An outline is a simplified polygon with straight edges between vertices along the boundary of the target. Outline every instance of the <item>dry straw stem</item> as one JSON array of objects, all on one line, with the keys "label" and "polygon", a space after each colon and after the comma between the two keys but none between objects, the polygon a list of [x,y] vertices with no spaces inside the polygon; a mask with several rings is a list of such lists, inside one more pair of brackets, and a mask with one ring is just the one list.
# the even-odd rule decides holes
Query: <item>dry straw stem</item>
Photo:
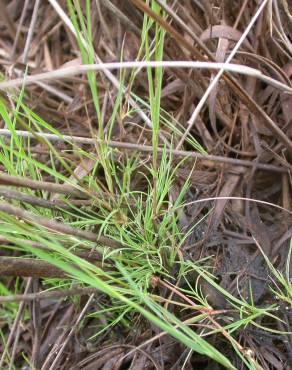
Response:
[{"label": "dry straw stem", "polygon": [[8,203],[2,202],[0,205],[0,211],[2,212],[19,218],[33,224],[42,226],[52,231],[91,241],[110,247],[115,248],[122,246],[113,240],[102,236],[98,237],[98,235],[92,232],[79,229],[72,227],[61,222],[54,221],[47,218],[43,216],[37,215],[17,207],[13,206]]},{"label": "dry straw stem", "polygon": [[119,19],[120,22],[125,26],[127,30],[131,30],[132,31],[138,36],[140,36],[140,30],[124,13],[120,11],[120,9],[114,5],[111,1],[112,0],[96,0],[96,2],[101,1],[102,5],[108,9],[112,14],[115,18]]},{"label": "dry straw stem", "polygon": [[74,201],[70,200],[70,202],[66,202],[55,200],[54,201],[41,198],[25,193],[10,189],[5,186],[0,186],[0,196],[12,200],[17,200],[21,202],[30,204],[39,207],[55,210],[62,209],[66,209],[70,208],[70,205],[88,205],[92,204],[92,200],[87,202],[83,200],[79,201]]},{"label": "dry straw stem", "polygon": [[[103,71],[127,69],[158,68],[179,68],[220,70],[221,74],[218,78],[219,79],[223,72],[226,71],[232,72],[257,78],[270,85],[286,93],[292,94],[292,88],[289,86],[281,82],[263,74],[260,70],[246,66],[237,64],[209,62],[189,61],[134,61],[130,62],[121,62],[107,63],[84,65],[80,65],[63,68],[57,70],[19,78],[8,81],[0,82],[0,90],[6,90],[13,87],[25,86],[47,80],[60,79],[66,78],[91,71]],[[213,84],[214,79],[206,92],[208,91]]]},{"label": "dry straw stem", "polygon": [[[231,158],[220,156],[204,154],[192,151],[164,149],[160,147],[157,150],[160,155],[164,152],[175,157],[182,158],[192,158],[198,160],[213,162],[216,162],[233,165],[256,168],[260,170],[269,171],[273,171],[282,173],[286,173],[288,169],[270,164],[258,163],[251,161]],[[90,144],[92,145],[103,142],[98,138],[90,138],[74,136],[43,133],[33,133],[26,131],[16,130],[15,132],[19,137],[34,138],[40,137],[52,142],[59,141],[83,144]],[[104,143],[113,148],[124,150],[135,151],[152,154],[153,152],[153,147],[149,145],[144,145],[115,141],[105,141]],[[0,135],[11,137],[11,131],[7,129],[0,129]]]},{"label": "dry straw stem", "polygon": [[[108,197],[108,193],[102,191],[98,192],[86,187],[79,186],[75,184],[66,183],[60,184],[51,182],[36,180],[32,180],[26,177],[14,176],[9,175],[0,171],[0,194],[3,198],[13,199],[46,208],[55,209],[65,209],[70,208],[73,206],[91,206],[95,203],[111,209],[110,205],[106,200]],[[67,201],[57,200],[49,200],[40,198],[33,195],[11,190],[7,186],[14,186],[20,188],[27,188],[35,190],[42,190],[47,192],[67,195],[71,196]],[[73,195],[82,199],[72,199]],[[70,182],[70,178],[66,180]],[[112,198],[115,199],[114,195]]]},{"label": "dry straw stem", "polygon": [[[8,338],[5,344],[3,352],[0,361],[0,369],[3,369],[3,364],[9,348],[12,343],[12,342],[15,337],[15,333],[17,329],[19,326],[22,316],[24,312],[25,304],[25,302],[21,302],[19,306],[18,311],[16,316]],[[32,284],[32,278],[29,278],[26,284],[24,294],[28,294]]]},{"label": "dry straw stem", "polygon": [[30,25],[29,28],[25,45],[23,53],[23,63],[26,64],[28,60],[29,53],[32,39],[37,18],[39,8],[40,4],[40,0],[36,0],[34,6],[33,12]]},{"label": "dry straw stem", "polygon": [[62,184],[44,181],[40,181],[34,180],[24,177],[16,176],[12,176],[2,172],[0,172],[0,184],[5,185],[9,185],[28,188],[35,190],[43,190],[48,192],[55,193],[79,196],[83,196],[87,193],[76,189],[76,185]]},{"label": "dry straw stem", "polygon": [[95,288],[73,288],[68,290],[54,291],[46,291],[35,293],[21,294],[5,296],[0,296],[0,303],[15,302],[28,302],[36,300],[51,299],[65,298],[80,295],[78,296],[97,293],[100,291],[99,290]]},{"label": "dry straw stem", "polygon": [[[0,245],[4,245],[7,246],[12,245],[16,245],[22,249],[28,248],[35,248],[47,252],[51,252],[50,248],[39,242],[34,241],[20,238],[12,241],[4,237],[0,236]],[[91,262],[101,261],[103,257],[101,253],[96,250],[88,249],[88,246],[82,245],[82,244],[77,247],[85,250],[83,251],[71,251],[72,254],[85,260]],[[73,245],[67,240],[61,240],[62,246],[69,249]],[[103,269],[105,266],[103,264]]]},{"label": "dry straw stem", "polygon": [[177,209],[196,204],[219,200],[241,200],[245,201],[252,202],[273,207],[274,207],[288,213],[292,215],[292,211],[273,203],[257,199],[250,198],[244,197],[237,197],[229,196],[223,197],[225,196],[220,196],[218,197],[212,197],[200,199],[198,199],[194,201],[183,204],[183,205],[178,207]]},{"label": "dry straw stem", "polygon": [[61,346],[61,347],[58,346],[54,352],[53,350],[54,356],[55,354],[54,359],[49,369],[49,370],[53,370],[57,368],[57,363],[59,362],[60,358],[66,347],[71,338],[77,330],[78,326],[85,315],[94,297],[94,293],[92,293],[88,299],[77,319],[74,324],[71,328],[64,341]]},{"label": "dry straw stem", "polygon": [[67,276],[65,272],[51,264],[43,261],[32,259],[24,259],[23,257],[19,258],[7,257],[0,257],[0,276],[7,276],[38,277],[50,277],[63,278]]}]

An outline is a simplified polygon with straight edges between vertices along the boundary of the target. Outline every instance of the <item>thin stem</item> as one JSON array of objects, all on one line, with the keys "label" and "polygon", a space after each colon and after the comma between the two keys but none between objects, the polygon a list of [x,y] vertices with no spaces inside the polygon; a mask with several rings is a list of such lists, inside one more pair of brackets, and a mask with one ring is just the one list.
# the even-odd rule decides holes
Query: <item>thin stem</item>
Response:
[{"label": "thin stem", "polygon": [[[161,155],[165,149],[166,154],[181,158],[193,158],[197,160],[203,160],[211,162],[219,162],[227,164],[248,167],[255,167],[258,169],[266,171],[273,171],[282,173],[286,173],[291,166],[287,163],[285,168],[273,165],[261,163],[255,163],[251,161],[231,158],[227,158],[222,156],[203,154],[193,151],[189,151],[166,149],[159,147],[157,152]],[[44,138],[49,141],[56,142],[66,142],[95,145],[101,139],[97,138],[90,138],[66,135],[60,135],[44,133],[32,133],[27,131],[17,130],[14,132],[20,137],[35,138],[37,137]],[[125,150],[138,151],[146,153],[153,153],[153,146],[115,141],[105,141],[110,147]],[[0,135],[10,137],[12,134],[10,130],[6,129],[0,129]]]},{"label": "thin stem", "polygon": [[84,74],[93,71],[102,71],[104,72],[112,70],[131,69],[140,68],[138,69],[149,68],[182,68],[199,69],[220,70],[220,77],[224,71],[232,72],[257,78],[270,85],[281,90],[281,91],[292,94],[292,88],[289,86],[281,82],[263,74],[260,70],[243,65],[238,64],[210,62],[190,61],[132,61],[130,62],[118,62],[110,63],[90,64],[80,65],[63,68],[56,70],[18,78],[11,80],[0,82],[0,90],[5,90],[12,87],[25,86],[41,81],[47,80],[68,78],[80,74]]}]

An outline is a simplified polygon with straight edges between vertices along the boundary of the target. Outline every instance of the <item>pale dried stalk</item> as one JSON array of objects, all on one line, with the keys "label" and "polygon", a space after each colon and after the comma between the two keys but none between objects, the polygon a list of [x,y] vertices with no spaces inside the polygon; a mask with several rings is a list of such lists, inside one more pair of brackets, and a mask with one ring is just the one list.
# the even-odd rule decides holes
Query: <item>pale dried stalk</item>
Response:
[{"label": "pale dried stalk", "polygon": [[[84,65],[80,65],[58,69],[58,70],[28,76],[6,81],[0,83],[0,90],[5,90],[14,87],[25,86],[47,80],[67,78],[79,74],[83,74],[92,71],[102,71],[105,73],[111,70],[131,69],[140,68],[138,69],[147,68],[182,68],[220,70],[216,77],[219,79],[224,71],[232,72],[257,78],[270,85],[286,93],[292,94],[292,88],[289,86],[281,82],[263,74],[260,70],[243,65],[226,63],[190,61],[132,61],[130,62],[123,62],[105,63]],[[213,88],[214,79],[208,88],[204,96]],[[206,98],[202,97],[201,101]]]}]

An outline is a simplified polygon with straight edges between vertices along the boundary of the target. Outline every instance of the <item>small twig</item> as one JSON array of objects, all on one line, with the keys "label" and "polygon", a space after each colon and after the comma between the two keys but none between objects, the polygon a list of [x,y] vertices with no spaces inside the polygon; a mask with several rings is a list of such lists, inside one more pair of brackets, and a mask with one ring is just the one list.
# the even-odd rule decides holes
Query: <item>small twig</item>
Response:
[{"label": "small twig", "polygon": [[[19,239],[20,240],[15,239],[12,241],[2,236],[0,236],[0,245],[15,245],[20,247],[20,249],[24,250],[28,247],[36,248],[42,250],[49,252],[53,251],[52,250],[46,246],[38,242],[32,241],[33,240]],[[101,261],[102,259],[102,255],[96,250],[90,250],[85,248],[88,252],[82,251],[75,251],[71,250],[71,253],[81,258],[90,262],[93,261]],[[62,241],[62,246],[70,248],[72,246],[69,242],[67,246],[65,241]],[[79,248],[84,248],[84,245],[80,245]]]},{"label": "small twig", "polygon": [[21,44],[22,44],[21,31],[22,26],[25,18],[28,7],[30,0],[25,0],[22,10],[21,16],[19,21],[16,33],[14,40],[12,49],[11,54],[11,59],[15,58],[14,57],[18,42],[21,40]]},{"label": "small twig", "polygon": [[61,278],[68,277],[65,272],[51,264],[40,260],[11,257],[0,257],[0,276],[11,276],[18,277],[16,276],[27,277],[56,277]]},{"label": "small twig", "polygon": [[20,322],[19,325],[17,327],[12,348],[11,356],[10,358],[8,370],[11,370],[15,368],[14,365],[15,356],[16,354],[19,342],[20,333],[21,327]]},{"label": "small twig", "polygon": [[[13,324],[12,328],[10,329],[10,333],[4,348],[0,361],[0,369],[3,369],[3,365],[8,349],[9,348],[11,344],[16,331],[18,327],[22,316],[24,311],[25,306],[25,302],[21,302],[19,306],[18,311]],[[27,282],[24,294],[27,294],[31,286],[32,281],[31,277]]]},{"label": "small twig", "polygon": [[214,316],[219,314],[223,314],[227,312],[228,311],[224,309],[218,310],[214,310],[211,306],[207,307],[201,307],[197,304],[193,302],[190,298],[181,292],[177,287],[170,283],[161,279],[156,276],[151,277],[153,278],[152,282],[154,286],[158,284],[170,290],[189,304],[189,305],[203,314],[207,314],[209,318],[209,316]]},{"label": "small twig", "polygon": [[[41,305],[39,300],[34,300],[28,305],[30,310],[30,316],[31,318],[30,323],[32,335],[33,336],[32,341],[31,363],[33,368],[39,369],[40,365],[40,350],[41,346],[42,324],[42,310]],[[38,293],[40,289],[40,279],[38,278],[33,279],[31,292],[34,294]]]},{"label": "small twig", "polygon": [[[84,190],[81,188],[84,192],[78,190],[72,185],[55,183],[29,179],[24,177],[13,176],[0,172],[0,196],[10,199],[14,199],[41,207],[52,209],[60,210],[72,209],[72,207],[89,206],[93,206],[95,202],[99,206],[101,205],[108,209],[112,209],[108,201],[104,200],[109,198],[109,194],[105,192],[96,192],[89,189]],[[66,201],[56,200],[47,200],[31,195],[16,191],[11,190],[6,187],[1,186],[1,184],[10,186],[23,187],[35,190],[42,190],[47,191],[50,193],[59,193],[67,195],[73,195],[83,198],[81,199],[73,199],[71,198]],[[137,203],[129,199],[128,203],[134,207]],[[112,195],[111,198],[115,200],[119,200],[117,195]],[[84,198],[91,198],[89,199],[82,199]]]},{"label": "small twig", "polygon": [[63,342],[61,347],[58,352],[54,360],[49,369],[49,370],[53,370],[56,369],[56,366],[60,358],[60,357],[64,351],[65,348],[78,326],[81,321],[86,313],[86,312],[94,297],[94,294],[91,294],[82,310],[77,319],[75,323],[66,337],[65,341]]},{"label": "small twig", "polygon": [[23,53],[23,63],[26,64],[27,62],[28,56],[30,49],[31,42],[35,26],[38,12],[40,3],[40,0],[35,0],[35,2],[32,16],[31,21],[28,32],[24,50]]},{"label": "small twig", "polygon": [[[161,366],[158,365],[152,355],[151,355],[147,352],[136,346],[128,344],[120,344],[116,345],[110,345],[110,346],[105,348],[105,350],[109,349],[120,348],[128,348],[132,350],[130,352],[125,354],[121,359],[121,361],[126,358],[131,359],[130,354],[132,354],[136,352],[139,352],[146,357],[152,362],[156,369],[156,370],[160,370],[162,369]],[[150,345],[147,350],[149,350],[151,346],[152,345]]]},{"label": "small twig", "polygon": [[16,295],[4,296],[0,296],[0,303],[14,302],[18,302],[22,301],[24,302],[28,302],[36,300],[49,299],[53,299],[64,298],[73,296],[77,296],[92,294],[99,292],[99,290],[95,288],[73,288],[68,290],[54,291],[47,291],[35,293],[22,294]]},{"label": "small twig", "polygon": [[66,209],[70,208],[71,201],[68,201],[68,203],[62,201],[56,200],[57,201],[52,201],[44,199],[31,195],[17,191],[8,188],[3,186],[0,186],[0,196],[1,196],[7,199],[11,199],[30,204],[36,206],[49,209],[57,210],[62,209]]},{"label": "small twig", "polygon": [[[119,20],[126,28],[126,29],[131,31],[137,35],[139,38],[141,33],[138,27],[119,9],[109,0],[101,0],[103,6],[107,8],[112,14],[115,18],[119,19]],[[100,0],[96,0],[97,3]]]},{"label": "small twig", "polygon": [[276,204],[269,202],[257,199],[249,198],[245,197],[223,196],[220,196],[216,197],[212,197],[208,198],[198,199],[194,201],[186,203],[176,208],[177,209],[195,204],[219,200],[241,200],[251,202],[253,202],[269,206],[277,208],[288,213],[292,215],[292,211],[288,209],[282,207]]},{"label": "small twig", "polygon": [[60,233],[91,241],[110,247],[114,248],[121,247],[121,245],[115,241],[106,237],[102,236],[98,237],[98,235],[92,232],[79,229],[72,227],[61,222],[54,221],[47,218],[43,216],[37,215],[6,203],[0,203],[0,211],[14,216],[33,224],[42,226],[50,230]]},{"label": "small twig", "polygon": [[[219,162],[227,164],[248,167],[254,167],[255,165],[253,161],[230,158],[221,156],[202,154],[198,152],[158,148],[158,152],[160,155],[165,151],[167,154],[182,158],[193,158],[198,160],[202,160],[214,162]],[[16,130],[17,135],[21,137],[35,138],[37,136],[44,138],[50,141],[71,142],[83,144],[95,144],[102,141],[97,138],[89,138],[65,135],[59,135],[43,133],[32,134],[31,132],[26,131]],[[106,141],[105,143],[113,148],[149,153],[153,153],[153,147],[148,145],[143,145],[114,141]],[[287,169],[278,166],[261,163],[256,163],[256,169],[286,173]],[[0,135],[11,137],[11,131],[7,129],[0,129]],[[0,176],[0,182],[1,180],[1,174]]]},{"label": "small twig", "polygon": [[[82,188],[77,186],[76,184],[72,185],[68,184],[61,184],[43,181],[32,180],[28,178],[24,177],[12,176],[2,172],[0,172],[0,184],[12,185],[13,186],[29,188],[35,190],[43,190],[52,193],[56,193],[77,196],[82,196],[86,195],[86,192],[83,193]],[[1,131],[0,134],[1,136]]]},{"label": "small twig", "polygon": [[72,98],[68,95],[60,91],[54,87],[48,84],[46,84],[42,82],[37,82],[37,86],[38,84],[39,86],[53,95],[57,96],[59,98],[69,104],[70,104],[73,102],[73,98]]}]

